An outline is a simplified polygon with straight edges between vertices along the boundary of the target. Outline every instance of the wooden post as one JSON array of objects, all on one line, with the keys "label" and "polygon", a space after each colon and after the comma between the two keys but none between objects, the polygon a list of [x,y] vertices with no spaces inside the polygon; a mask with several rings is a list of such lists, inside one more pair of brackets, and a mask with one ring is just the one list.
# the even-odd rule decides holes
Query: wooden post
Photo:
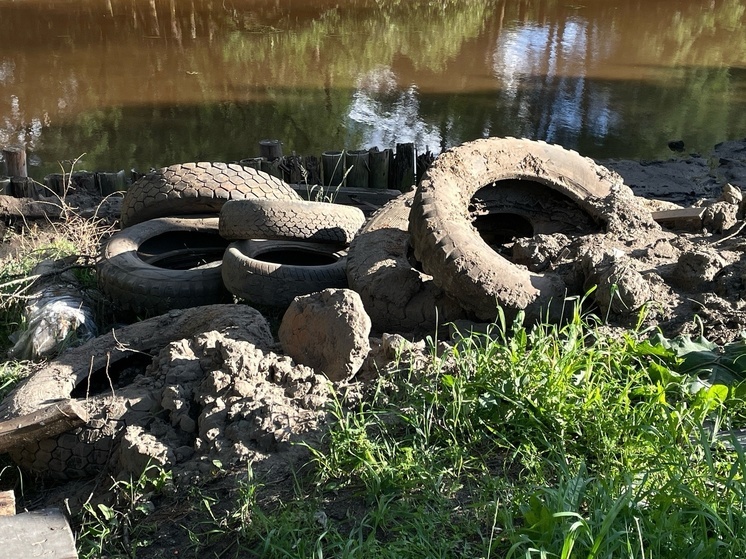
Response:
[{"label": "wooden post", "polygon": [[260,170],[271,175],[281,179],[283,178],[283,173],[280,167],[281,159],[275,159],[270,161],[268,160],[261,160],[261,168]]},{"label": "wooden post", "polygon": [[52,173],[44,177],[44,182],[47,187],[50,194],[53,192],[60,196],[65,193],[66,181],[67,176],[60,173]]},{"label": "wooden post", "polygon": [[415,185],[415,151],[413,143],[404,143],[396,145],[396,152],[394,160],[394,170],[393,177],[394,183],[391,188],[406,192],[412,190]]},{"label": "wooden post", "polygon": [[78,171],[71,174],[71,182],[72,186],[75,190],[82,191],[86,191],[92,193],[98,193],[98,189],[97,187],[94,173],[87,171]]},{"label": "wooden post", "polygon": [[377,147],[371,149],[369,153],[370,174],[369,187],[379,189],[387,189],[389,184],[389,169],[391,156],[393,152],[389,147],[380,152]]},{"label": "wooden post", "polygon": [[278,140],[270,139],[266,139],[259,142],[260,151],[260,155],[265,158],[270,160],[274,160],[282,157],[282,143]]},{"label": "wooden post", "polygon": [[126,191],[127,189],[124,170],[117,172],[101,172],[96,174],[96,180],[98,184],[98,188],[102,195],[107,196],[117,192]]},{"label": "wooden post", "polygon": [[417,185],[421,182],[422,178],[434,161],[436,157],[427,148],[425,152],[417,156],[416,161],[416,175]]},{"label": "wooden post", "polygon": [[281,167],[283,171],[283,179],[289,184],[302,184],[304,171],[302,158],[296,155],[291,155],[289,156],[284,156],[282,159]]},{"label": "wooden post", "polygon": [[369,184],[370,167],[369,162],[369,150],[353,150],[345,152],[345,168],[347,171],[346,185],[350,187],[368,188]]},{"label": "wooden post", "polygon": [[344,151],[326,151],[321,154],[322,166],[322,178],[324,186],[331,186],[335,187],[342,186],[344,181]]},{"label": "wooden post", "polygon": [[240,165],[258,170],[261,170],[261,163],[264,159],[261,157],[257,157],[253,158],[249,158],[241,159],[239,162]]},{"label": "wooden post", "polygon": [[10,189],[16,197],[20,198],[25,197],[37,200],[47,196],[51,196],[44,186],[38,183],[29,177],[19,177],[15,176],[10,178]]},{"label": "wooden post", "polygon": [[7,147],[2,150],[3,158],[6,164],[7,171],[7,175],[13,177],[28,177],[26,158],[26,152],[24,148],[16,146],[10,146],[12,147]]},{"label": "wooden post", "polygon": [[14,195],[12,190],[10,177],[4,176],[0,176],[0,194],[8,196],[12,196]]},{"label": "wooden post", "polygon": [[130,182],[133,183],[141,178],[146,175],[133,167],[130,172]]},{"label": "wooden post", "polygon": [[58,403],[47,406],[29,414],[0,422],[0,454],[7,452],[11,449],[53,437],[88,422],[88,414],[84,407],[75,400],[63,400]]},{"label": "wooden post", "polygon": [[306,172],[306,176],[303,180],[304,184],[309,185],[318,185],[322,184],[321,167],[319,158],[315,156],[305,156],[303,159],[303,166]]}]

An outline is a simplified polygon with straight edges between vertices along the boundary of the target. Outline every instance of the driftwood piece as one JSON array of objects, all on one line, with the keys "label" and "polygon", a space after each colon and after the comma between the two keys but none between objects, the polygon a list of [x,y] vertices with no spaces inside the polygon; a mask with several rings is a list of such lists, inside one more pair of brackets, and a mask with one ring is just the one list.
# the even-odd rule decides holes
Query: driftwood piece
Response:
[{"label": "driftwood piece", "polygon": [[12,516],[16,514],[15,496],[13,490],[8,490],[6,491],[0,491],[0,516]]},{"label": "driftwood piece", "polygon": [[61,209],[57,200],[51,198],[49,202],[45,201],[34,200],[30,198],[17,198],[5,195],[0,195],[0,218],[13,217],[24,217],[29,219],[56,218],[61,215]]},{"label": "driftwood piece", "polygon": [[88,413],[80,403],[75,400],[64,400],[31,413],[0,422],[0,454],[18,446],[24,446],[30,443],[54,437],[64,432],[88,422]]},{"label": "driftwood piece", "polygon": [[72,531],[66,517],[59,509],[54,508],[25,513],[0,518],[0,555],[5,559],[25,559],[31,557],[47,557],[55,559],[77,559],[78,556]]},{"label": "driftwood piece", "polygon": [[662,226],[672,229],[679,229],[693,231],[698,231],[702,229],[702,219],[705,209],[702,207],[689,207],[689,208],[655,211],[651,212],[653,219]]}]

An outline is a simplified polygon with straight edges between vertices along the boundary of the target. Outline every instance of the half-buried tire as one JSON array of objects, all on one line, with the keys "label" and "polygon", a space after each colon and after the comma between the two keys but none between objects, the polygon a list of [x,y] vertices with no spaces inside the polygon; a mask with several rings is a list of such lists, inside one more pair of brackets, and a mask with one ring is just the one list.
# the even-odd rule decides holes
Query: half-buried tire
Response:
[{"label": "half-buried tire", "polygon": [[559,317],[567,291],[560,276],[551,273],[536,274],[514,264],[493,250],[474,227],[469,212],[469,204],[475,193],[486,186],[500,188],[501,181],[523,181],[527,190],[538,184],[547,186],[572,200],[599,224],[607,221],[605,198],[624,183],[619,176],[589,159],[561,147],[524,139],[490,138],[467,143],[441,154],[428,170],[416,192],[410,217],[409,227],[416,258],[441,287],[481,320],[494,321],[501,307],[509,317],[521,310],[525,312],[527,321],[534,322],[546,316]]},{"label": "half-buried tire", "polygon": [[352,242],[347,256],[347,275],[350,288],[358,292],[371,319],[374,331],[392,333],[433,332],[438,325],[466,317],[466,313],[458,302],[437,286],[430,276],[421,271],[414,260],[407,229],[409,215],[414,193],[410,192],[396,198],[385,205],[370,218]]},{"label": "half-buried tire", "polygon": [[253,304],[275,307],[283,307],[289,305],[295,297],[321,291],[328,288],[346,288],[348,284],[345,272],[346,264],[346,250],[335,245],[318,243],[270,240],[245,240],[231,243],[225,253],[222,267],[223,281],[228,290],[235,295]]},{"label": "half-buried tire", "polygon": [[98,283],[102,291],[120,311],[131,312],[141,316],[153,316],[173,309],[227,302],[231,297],[223,285],[221,275],[221,260],[228,243],[218,235],[218,217],[206,218],[159,218],[140,223],[117,232],[107,241],[97,266]]}]

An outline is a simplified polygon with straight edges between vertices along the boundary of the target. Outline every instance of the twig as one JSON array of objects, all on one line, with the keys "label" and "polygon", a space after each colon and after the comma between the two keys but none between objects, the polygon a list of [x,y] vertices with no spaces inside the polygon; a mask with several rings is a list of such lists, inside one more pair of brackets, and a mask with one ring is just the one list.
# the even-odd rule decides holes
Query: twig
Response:
[{"label": "twig", "polygon": [[712,244],[715,246],[719,245],[728,240],[736,236],[742,232],[746,226],[746,221],[744,221],[735,231],[720,239]]}]

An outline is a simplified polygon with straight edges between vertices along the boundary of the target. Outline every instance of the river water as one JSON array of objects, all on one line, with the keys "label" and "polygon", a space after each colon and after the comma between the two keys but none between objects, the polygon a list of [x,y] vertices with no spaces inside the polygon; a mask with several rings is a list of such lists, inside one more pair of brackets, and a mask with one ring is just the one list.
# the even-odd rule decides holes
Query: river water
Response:
[{"label": "river water", "polygon": [[143,169],[194,160],[234,160],[257,155],[259,139],[281,139],[285,153],[316,154],[332,149],[394,146],[399,142],[415,142],[418,151],[442,149],[484,136],[521,136],[558,143],[592,157],[658,158],[671,156],[667,141],[683,139],[688,151],[706,152],[718,141],[746,137],[746,0],[352,0],[338,1],[262,0],[0,0],[0,145],[24,144],[29,152],[32,176],[60,170],[58,161],[82,157],[75,168],[92,170]]}]

